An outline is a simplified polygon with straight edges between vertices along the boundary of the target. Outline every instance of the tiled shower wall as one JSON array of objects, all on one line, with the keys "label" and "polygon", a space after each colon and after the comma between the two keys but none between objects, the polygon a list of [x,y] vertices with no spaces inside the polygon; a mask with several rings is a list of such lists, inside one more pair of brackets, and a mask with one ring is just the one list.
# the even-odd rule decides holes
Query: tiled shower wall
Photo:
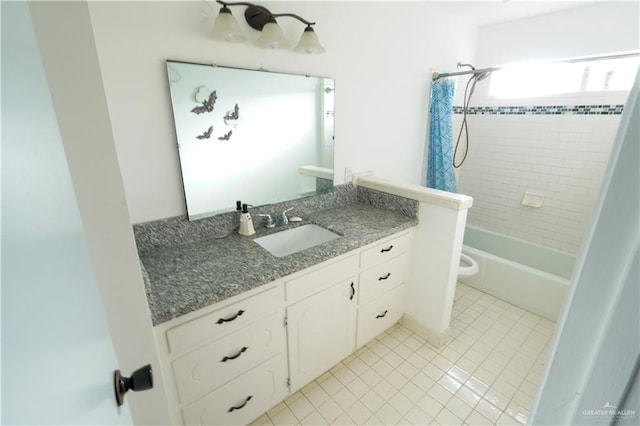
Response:
[{"label": "tiled shower wall", "polygon": [[[577,253],[583,240],[598,193],[621,116],[623,100],[618,92],[615,96],[590,97],[591,104],[577,103],[578,99],[568,97],[564,102],[556,96],[553,101],[541,99],[504,103],[500,106],[471,107],[467,120],[470,137],[469,153],[466,161],[458,173],[458,192],[474,197],[474,206],[469,210],[468,224],[571,253]],[[524,206],[521,202],[526,190],[544,195],[544,205],[540,208]],[[458,107],[454,110],[454,144],[462,118]]]}]

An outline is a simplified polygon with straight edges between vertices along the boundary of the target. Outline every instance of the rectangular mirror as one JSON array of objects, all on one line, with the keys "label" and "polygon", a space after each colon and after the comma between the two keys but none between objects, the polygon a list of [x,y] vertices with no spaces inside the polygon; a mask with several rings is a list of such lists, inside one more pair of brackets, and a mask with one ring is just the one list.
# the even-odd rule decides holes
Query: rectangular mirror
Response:
[{"label": "rectangular mirror", "polygon": [[237,199],[255,205],[286,201],[330,190],[333,186],[334,79],[223,67],[212,65],[167,61],[167,68],[188,217],[192,220],[235,209]]}]

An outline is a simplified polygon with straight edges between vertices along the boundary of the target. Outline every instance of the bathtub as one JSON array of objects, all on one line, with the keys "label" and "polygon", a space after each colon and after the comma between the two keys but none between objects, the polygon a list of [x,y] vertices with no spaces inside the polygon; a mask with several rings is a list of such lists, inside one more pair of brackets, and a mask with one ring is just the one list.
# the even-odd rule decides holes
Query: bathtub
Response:
[{"label": "bathtub", "polygon": [[461,278],[459,281],[524,309],[553,321],[558,319],[567,291],[576,259],[574,255],[475,227],[466,226],[462,251],[477,261],[479,265],[479,273],[470,277]]}]

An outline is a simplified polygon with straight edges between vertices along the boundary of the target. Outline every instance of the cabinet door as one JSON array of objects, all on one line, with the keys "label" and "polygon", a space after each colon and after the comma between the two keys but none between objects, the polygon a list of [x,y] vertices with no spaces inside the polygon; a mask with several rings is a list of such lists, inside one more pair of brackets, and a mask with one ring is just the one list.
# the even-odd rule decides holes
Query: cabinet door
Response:
[{"label": "cabinet door", "polygon": [[288,328],[288,346],[289,350],[291,390],[293,392],[306,384],[352,353],[355,347],[356,280],[348,280],[339,283],[322,291],[287,308]]}]

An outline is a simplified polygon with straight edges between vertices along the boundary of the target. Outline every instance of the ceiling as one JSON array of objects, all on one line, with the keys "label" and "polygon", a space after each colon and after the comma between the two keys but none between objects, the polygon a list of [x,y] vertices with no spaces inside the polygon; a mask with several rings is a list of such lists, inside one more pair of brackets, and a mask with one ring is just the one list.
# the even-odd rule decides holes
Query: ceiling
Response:
[{"label": "ceiling", "polygon": [[481,26],[500,23],[558,11],[597,2],[597,0],[565,1],[531,1],[509,0],[487,0],[465,1],[450,0],[448,1],[437,1],[433,3],[451,14],[456,15],[469,22],[476,25]]}]

